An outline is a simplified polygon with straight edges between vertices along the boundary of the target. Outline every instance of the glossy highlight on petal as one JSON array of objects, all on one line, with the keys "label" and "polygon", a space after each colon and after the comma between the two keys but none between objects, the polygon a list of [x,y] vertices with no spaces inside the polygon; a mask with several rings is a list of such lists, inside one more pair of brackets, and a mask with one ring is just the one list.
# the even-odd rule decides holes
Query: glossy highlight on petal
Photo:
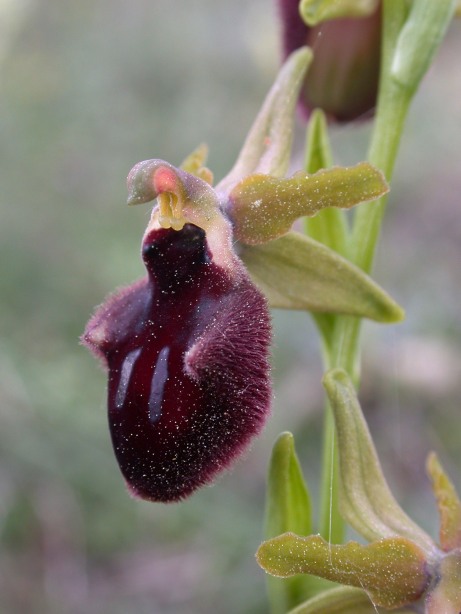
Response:
[{"label": "glossy highlight on petal", "polygon": [[223,269],[214,262],[203,229],[187,223],[180,231],[161,228],[152,230],[144,237],[142,255],[148,273],[147,277],[110,297],[96,312],[87,327],[83,340],[105,363],[109,371],[108,402],[110,431],[117,460],[131,492],[144,499],[166,502],[177,501],[210,481],[247,447],[252,437],[260,431],[269,412],[271,394],[268,359],[270,338],[270,321],[265,299],[252,283],[237,257],[233,272]]}]

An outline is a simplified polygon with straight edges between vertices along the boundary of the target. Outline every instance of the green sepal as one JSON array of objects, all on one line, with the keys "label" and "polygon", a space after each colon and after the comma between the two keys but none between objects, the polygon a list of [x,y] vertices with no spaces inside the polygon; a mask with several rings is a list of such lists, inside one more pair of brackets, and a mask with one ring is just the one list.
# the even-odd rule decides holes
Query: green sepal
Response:
[{"label": "green sepal", "polygon": [[293,117],[301,86],[308,67],[312,59],[312,51],[306,47],[302,47],[290,55],[280,71],[274,84],[268,94],[259,113],[254,122],[249,132],[235,164],[229,173],[216,187],[217,191],[226,194],[245,176],[261,173],[281,177],[285,175],[289,165],[293,134]]},{"label": "green sepal", "polygon": [[322,109],[317,108],[312,111],[310,116],[306,136],[306,141],[304,167],[307,172],[312,174],[324,168],[330,168],[333,164],[333,156],[330,142],[328,134],[328,125],[326,116]]},{"label": "green sepal", "polygon": [[291,232],[278,239],[261,246],[243,246],[240,255],[255,282],[265,294],[271,306],[277,308],[298,309],[324,313],[338,313],[361,316],[382,322],[396,322],[403,318],[403,310],[368,276],[334,251],[312,239],[295,232]]},{"label": "green sepal", "polygon": [[381,540],[365,545],[355,542],[339,545],[329,543],[319,536],[300,537],[292,533],[286,533],[262,543],[256,555],[259,564],[266,572],[279,577],[287,577],[302,573],[313,574],[337,582],[364,589],[376,605],[391,608],[404,606],[419,599],[426,589],[429,581],[425,553],[413,542],[403,537],[395,537]]},{"label": "green sepal", "polygon": [[[334,207],[323,210],[313,217],[305,217],[304,222],[305,233],[310,237],[331,248],[342,256],[346,256],[346,249],[349,231],[345,211]],[[320,109],[315,109],[311,114],[309,121],[306,138],[304,169],[308,173],[312,174],[324,168],[330,168],[333,164],[333,157],[328,134],[328,125],[325,113]],[[313,313],[312,315],[321,335],[323,345],[330,350],[336,318],[335,314],[327,313]]]},{"label": "green sepal", "polygon": [[[389,611],[378,607],[371,601],[369,596],[363,590],[350,587],[342,586],[324,592],[310,599],[289,612],[288,614],[384,614]],[[392,609],[392,614],[414,614],[414,610],[406,608]]]},{"label": "green sepal", "polygon": [[336,207],[346,209],[363,202],[373,200],[387,193],[389,189],[382,172],[366,162],[350,167],[338,167],[323,169],[312,175],[300,171],[290,178],[279,178],[262,174],[254,174],[246,177],[234,186],[229,195],[230,202],[229,211],[234,227],[234,234],[238,240],[246,244],[256,245],[270,241],[286,234],[297,219],[304,216],[313,216],[323,209],[330,207]]},{"label": "green sepal", "polygon": [[399,535],[411,540],[421,548],[431,557],[435,557],[437,549],[431,538],[406,515],[393,496],[386,481],[369,431],[358,402],[355,389],[347,373],[341,369],[334,369],[326,373],[323,382],[334,414],[339,454],[339,465],[340,483],[339,492],[341,513],[345,520],[359,533],[370,541]]},{"label": "green sepal", "polygon": [[461,502],[454,486],[441,465],[435,453],[433,452],[429,454],[426,465],[427,471],[432,482],[432,487],[437,503],[440,520],[440,529],[439,538],[442,549],[447,552],[457,548],[461,549]]},{"label": "green sepal", "polygon": [[332,19],[365,17],[373,13],[379,4],[379,0],[301,0],[299,10],[301,17],[306,24],[310,26],[314,26],[318,24]]},{"label": "green sepal", "polygon": [[[292,531],[301,535],[309,535],[312,531],[312,514],[310,497],[295,450],[293,434],[285,432],[280,434],[274,445],[269,466],[266,501],[265,538],[269,539],[287,531]],[[284,580],[271,577],[267,577],[271,608],[274,613],[285,614],[288,610],[311,594],[309,590],[312,578],[304,576],[300,576]]]},{"label": "green sepal", "polygon": [[399,35],[395,49],[391,66],[391,77],[410,92],[414,92],[430,66],[452,20],[457,7],[457,0],[412,0],[409,15]]},{"label": "green sepal", "polygon": [[287,531],[292,531],[300,535],[309,535],[312,531],[312,513],[310,496],[303,475],[295,449],[293,435],[289,432],[284,432],[279,435],[274,445],[270,461],[268,476],[266,507],[266,522],[265,533],[267,538],[273,537]]}]

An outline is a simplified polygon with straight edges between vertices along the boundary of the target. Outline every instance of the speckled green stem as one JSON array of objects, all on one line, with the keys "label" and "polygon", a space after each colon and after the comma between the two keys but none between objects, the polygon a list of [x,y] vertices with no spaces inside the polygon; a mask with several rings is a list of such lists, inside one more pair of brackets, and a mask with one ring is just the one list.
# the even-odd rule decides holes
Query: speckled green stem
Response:
[{"label": "speckled green stem", "polygon": [[[368,157],[368,161],[383,171],[389,183],[392,176],[407,113],[412,99],[448,28],[456,9],[456,0],[413,0],[411,4],[403,0],[382,0],[383,20],[381,70],[378,103]],[[325,424],[320,534],[334,542],[342,542],[344,537],[344,528],[338,505],[338,473],[334,426],[332,412],[327,409]],[[387,198],[383,198],[361,206],[357,210],[346,252],[349,259],[366,272],[371,272]],[[354,380],[358,384],[360,373],[360,342],[361,319],[349,316],[336,316],[325,367],[343,367]]]}]

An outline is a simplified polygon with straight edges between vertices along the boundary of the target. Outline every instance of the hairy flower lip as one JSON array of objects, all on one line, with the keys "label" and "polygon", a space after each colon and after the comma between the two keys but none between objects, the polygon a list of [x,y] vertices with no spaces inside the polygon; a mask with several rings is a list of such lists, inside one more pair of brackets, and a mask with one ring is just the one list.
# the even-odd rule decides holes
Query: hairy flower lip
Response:
[{"label": "hairy flower lip", "polygon": [[205,230],[187,223],[181,230],[159,228],[151,230],[143,238],[142,255],[149,276],[109,298],[92,316],[82,340],[103,361],[109,373],[108,402],[109,424],[115,455],[130,492],[139,498],[167,503],[183,499],[200,487],[211,482],[247,449],[254,436],[260,432],[270,411],[271,389],[269,374],[270,319],[266,300],[254,286],[236,256],[234,276],[217,264],[209,247]]}]

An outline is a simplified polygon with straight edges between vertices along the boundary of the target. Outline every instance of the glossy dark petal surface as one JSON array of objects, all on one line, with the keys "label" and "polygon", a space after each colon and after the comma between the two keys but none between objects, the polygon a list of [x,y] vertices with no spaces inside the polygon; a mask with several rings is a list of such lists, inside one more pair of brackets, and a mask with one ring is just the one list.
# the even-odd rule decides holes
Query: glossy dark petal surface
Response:
[{"label": "glossy dark petal surface", "polygon": [[187,224],[182,231],[154,230],[144,239],[143,256],[149,276],[111,297],[98,309],[88,325],[84,338],[85,343],[105,360],[109,371],[108,400],[110,430],[116,456],[122,472],[133,494],[146,499],[166,502],[181,499],[203,484],[210,482],[217,473],[229,465],[262,427],[269,410],[270,392],[268,357],[270,337],[270,322],[265,300],[249,279],[241,264],[236,259],[236,275],[231,276],[214,263],[208,250],[204,231]]}]

